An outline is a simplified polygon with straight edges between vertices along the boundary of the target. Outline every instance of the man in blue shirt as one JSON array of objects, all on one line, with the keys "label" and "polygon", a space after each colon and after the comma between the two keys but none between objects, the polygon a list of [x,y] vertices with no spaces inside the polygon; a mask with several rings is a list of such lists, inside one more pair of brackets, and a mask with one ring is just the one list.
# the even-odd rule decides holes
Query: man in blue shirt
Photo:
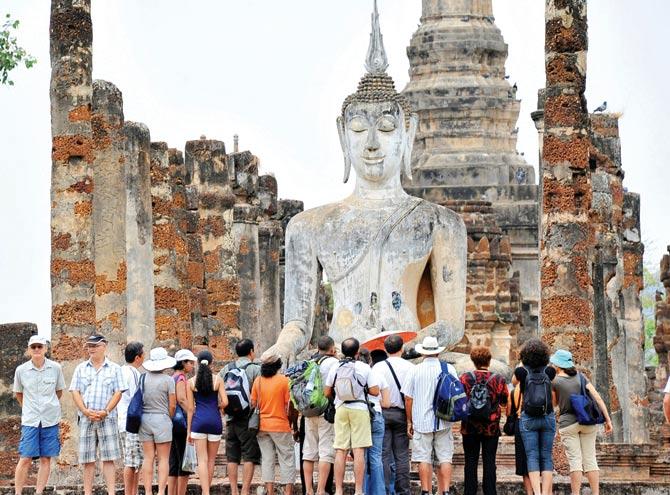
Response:
[{"label": "man in blue shirt", "polygon": [[62,370],[59,364],[45,357],[48,343],[47,339],[38,335],[33,335],[28,342],[30,361],[18,366],[15,373],[13,390],[16,398],[22,408],[21,435],[19,450],[20,459],[17,465],[15,475],[15,492],[21,494],[33,459],[40,457],[35,494],[42,494],[49,478],[52,457],[57,457],[60,452],[59,425],[61,414],[60,400],[65,384]]}]

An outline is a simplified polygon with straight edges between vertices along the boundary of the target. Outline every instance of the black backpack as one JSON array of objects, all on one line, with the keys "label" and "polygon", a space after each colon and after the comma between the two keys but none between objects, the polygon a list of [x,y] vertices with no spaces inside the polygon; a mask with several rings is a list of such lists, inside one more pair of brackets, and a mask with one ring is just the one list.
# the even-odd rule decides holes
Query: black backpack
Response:
[{"label": "black backpack", "polygon": [[539,417],[546,415],[553,411],[551,392],[551,382],[545,371],[546,367],[533,370],[524,366],[527,372],[527,376],[525,382],[523,397],[523,410],[528,416]]},{"label": "black backpack", "polygon": [[469,395],[469,419],[479,421],[490,421],[490,417],[494,410],[494,407],[488,385],[495,375],[492,373],[487,380],[477,381],[476,373],[472,372],[470,374],[472,377],[474,382]]}]

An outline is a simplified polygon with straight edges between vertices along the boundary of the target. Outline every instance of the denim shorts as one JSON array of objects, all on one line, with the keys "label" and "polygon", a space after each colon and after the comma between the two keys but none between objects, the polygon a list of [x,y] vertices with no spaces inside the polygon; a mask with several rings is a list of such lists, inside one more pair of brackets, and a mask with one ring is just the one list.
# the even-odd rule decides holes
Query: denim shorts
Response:
[{"label": "denim shorts", "polygon": [[552,454],[554,438],[556,433],[556,423],[554,411],[544,416],[534,417],[524,413],[521,415],[519,428],[526,453],[527,460],[528,472],[553,472],[553,467]]},{"label": "denim shorts", "polygon": [[34,427],[21,425],[21,436],[19,446],[19,451],[20,457],[27,457],[31,458],[44,457],[57,457],[60,453],[59,425],[55,425],[50,427]]}]

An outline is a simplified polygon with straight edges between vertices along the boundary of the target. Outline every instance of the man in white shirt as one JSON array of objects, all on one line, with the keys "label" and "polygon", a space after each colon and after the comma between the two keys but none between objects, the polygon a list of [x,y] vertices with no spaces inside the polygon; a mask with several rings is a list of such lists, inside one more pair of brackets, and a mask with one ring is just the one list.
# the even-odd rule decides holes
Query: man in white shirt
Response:
[{"label": "man in white shirt", "polygon": [[[386,491],[390,494],[393,483],[395,495],[410,495],[410,479],[409,438],[407,434],[407,415],[405,411],[405,404],[404,395],[401,391],[402,386],[408,374],[414,369],[414,365],[401,357],[403,352],[404,340],[398,335],[391,335],[384,340],[384,346],[389,357],[374,367],[384,378],[389,385],[390,393],[390,406],[382,409],[385,422],[385,431],[383,449],[383,460]],[[391,467],[395,465],[395,474]]]},{"label": "man in white shirt", "polygon": [[20,456],[15,473],[15,492],[21,494],[34,457],[40,459],[35,491],[36,495],[43,493],[49,477],[52,457],[57,457],[60,452],[59,423],[61,419],[61,409],[60,400],[65,384],[63,373],[60,365],[46,357],[48,341],[44,336],[32,335],[28,343],[28,352],[31,359],[16,368],[13,389],[17,401],[22,408],[21,423],[21,436],[18,450]]},{"label": "man in white shirt", "polygon": [[[432,482],[432,453],[435,452],[439,466],[437,474],[440,487],[444,490],[441,495],[449,495],[452,471],[453,443],[452,424],[445,421],[437,419],[434,413],[434,399],[438,378],[443,370],[438,355],[446,349],[438,345],[437,338],[428,336],[424,338],[423,342],[415,347],[416,351],[425,356],[424,361],[415,367],[408,375],[402,387],[402,391],[405,396],[408,436],[413,439],[412,450],[412,462],[419,462],[419,474],[421,482],[421,495],[426,495],[431,492]],[[455,368],[451,365],[448,365],[448,372],[458,379]]]},{"label": "man in white shirt", "polygon": [[378,396],[379,392],[378,384],[370,373],[370,366],[357,360],[360,344],[356,338],[348,338],[341,343],[342,352],[345,357],[340,363],[331,370],[325,383],[324,392],[327,397],[334,397],[336,410],[334,447],[336,451],[335,462],[335,473],[336,493],[342,494],[344,478],[346,455],[349,450],[353,450],[354,462],[355,494],[363,494],[363,485],[365,470],[365,449],[372,445],[370,414],[367,395]]},{"label": "man in white shirt", "polygon": [[117,407],[118,415],[118,425],[120,436],[120,440],[124,458],[124,493],[133,495],[138,494],[139,470],[143,462],[143,452],[141,443],[138,434],[129,433],[125,430],[128,407],[137,389],[141,373],[140,369],[144,361],[144,351],[143,344],[139,342],[131,342],[126,345],[124,352],[126,364],[121,367],[122,374],[128,387],[123,393]]},{"label": "man in white shirt", "polygon": [[[319,461],[317,494],[325,494],[327,483],[334,460],[334,425],[330,423],[322,416],[304,418],[305,422],[305,433],[302,456],[306,495],[314,495],[313,480],[314,463]],[[335,356],[336,352],[334,340],[327,336],[321,336],[317,342],[318,350],[318,355],[314,357],[319,366],[322,379],[326,380],[330,372],[339,362]]]}]

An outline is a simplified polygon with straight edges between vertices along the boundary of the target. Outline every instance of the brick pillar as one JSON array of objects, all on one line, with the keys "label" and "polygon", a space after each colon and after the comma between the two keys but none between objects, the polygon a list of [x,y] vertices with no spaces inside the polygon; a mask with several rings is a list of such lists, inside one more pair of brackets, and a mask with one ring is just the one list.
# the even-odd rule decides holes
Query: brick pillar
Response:
[{"label": "brick pillar", "polygon": [[128,312],[127,321],[127,341],[141,341],[148,350],[153,346],[155,338],[155,315],[153,277],[152,218],[150,171],[150,134],[147,127],[140,123],[127,122],[122,129],[125,135],[126,193],[126,245],[128,270],[127,281]]},{"label": "brick pillar", "polygon": [[280,222],[273,220],[267,220],[260,223],[258,230],[260,297],[260,311],[258,324],[259,332],[257,348],[264,350],[274,344],[281,327],[280,300],[280,255],[283,233]]},{"label": "brick pillar", "polygon": [[[66,380],[71,378],[74,367],[84,355],[83,345],[87,336],[95,331],[96,319],[94,297],[95,268],[93,258],[92,206],[93,180],[91,167],[95,159],[91,121],[92,99],[92,29],[89,0],[52,0],[50,32],[51,78],[50,92],[52,133],[51,220],[51,269],[53,358],[62,362]],[[77,441],[75,407],[68,393],[63,401],[67,431],[66,441],[59,460],[64,466],[76,463]]]},{"label": "brick pillar", "polygon": [[[189,320],[188,293],[183,291],[177,261],[179,256],[183,256],[187,253],[186,244],[177,229],[175,214],[175,201],[179,198],[173,198],[173,188],[170,175],[170,160],[167,143],[151,143],[151,183],[153,234],[153,276],[156,319],[156,338],[163,346],[181,348],[183,335],[182,322]],[[190,342],[187,340],[182,343],[189,346]],[[186,202],[182,194],[181,199]]]},{"label": "brick pillar", "polygon": [[659,359],[659,363],[654,376],[655,380],[651,388],[650,397],[653,401],[651,411],[656,421],[652,422],[652,439],[663,444],[666,448],[670,448],[670,425],[664,421],[663,410],[663,393],[662,393],[670,376],[670,364],[668,360],[668,352],[670,348],[670,246],[667,247],[668,254],[663,255],[660,265],[659,276],[665,290],[665,294],[656,293],[656,308],[655,312],[656,328],[656,334],[654,338],[654,346]]},{"label": "brick pillar", "polygon": [[124,122],[122,93],[112,84],[105,81],[93,81],[93,110],[92,121],[96,155],[93,171],[94,183],[96,187],[93,196],[93,223],[95,250],[96,295],[95,299],[96,319],[98,330],[112,341],[125,344],[126,319],[127,315],[126,284],[127,271],[126,254],[126,183],[123,128]]},{"label": "brick pillar", "polygon": [[218,360],[229,360],[232,356],[230,350],[231,338],[239,337],[238,320],[240,290],[236,269],[236,259],[232,229],[234,197],[231,187],[231,173],[223,142],[203,139],[186,142],[185,159],[187,180],[197,191],[197,232],[201,246],[204,266],[204,294],[198,289],[191,292],[199,298],[206,294],[206,300],[199,299],[199,309],[203,316],[203,336]]},{"label": "brick pillar", "polygon": [[593,288],[591,269],[591,258],[594,233],[588,217],[591,206],[591,188],[589,170],[590,147],[588,114],[584,94],[586,77],[587,31],[586,0],[548,0],[546,4],[546,98],[544,114],[545,128],[542,159],[543,167],[543,200],[541,224],[541,336],[552,348],[565,348],[571,350],[580,367],[590,370],[593,365],[593,347],[592,336],[594,321]]},{"label": "brick pillar", "polygon": [[[259,211],[257,207],[244,204],[236,204],[234,208],[233,233],[237,263],[237,274],[239,281],[239,308],[238,327],[242,338],[249,338],[255,342],[261,342],[261,330],[259,324],[261,301],[261,289],[259,259],[259,226],[258,221]],[[264,350],[265,348],[258,346],[257,350]],[[265,333],[268,329],[263,328],[262,332]]]}]

